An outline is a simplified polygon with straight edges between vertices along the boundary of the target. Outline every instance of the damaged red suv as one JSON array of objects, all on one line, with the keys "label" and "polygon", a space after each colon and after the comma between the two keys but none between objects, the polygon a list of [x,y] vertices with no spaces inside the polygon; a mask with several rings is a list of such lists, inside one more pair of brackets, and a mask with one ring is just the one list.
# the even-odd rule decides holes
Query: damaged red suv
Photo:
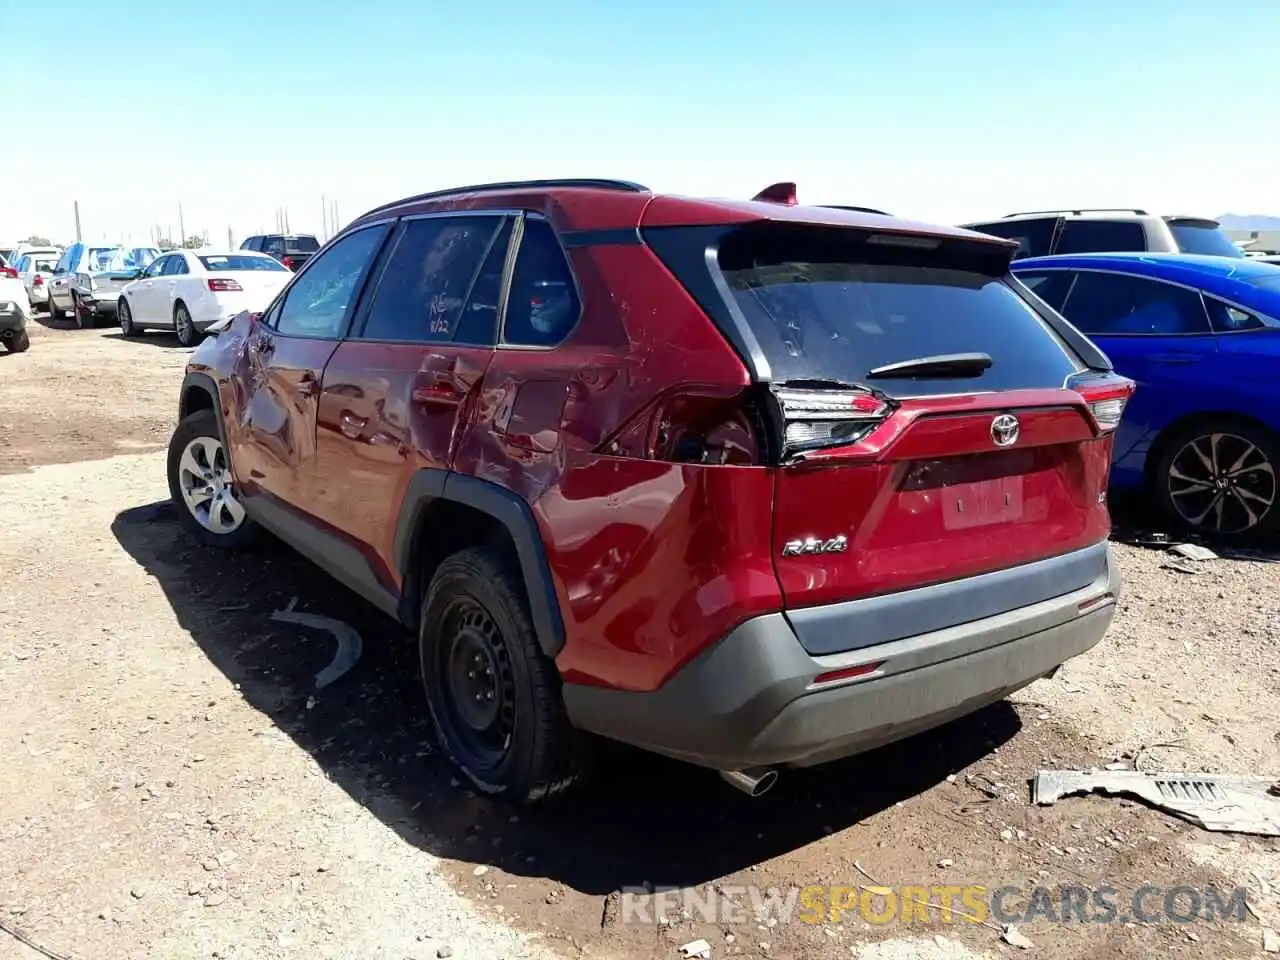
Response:
[{"label": "damaged red suv", "polygon": [[265,528],[416,633],[428,705],[442,746],[478,789],[522,803],[554,796],[579,780],[592,733],[720,770],[733,785],[757,795],[785,768],[818,764],[925,730],[999,699],[1097,644],[1112,619],[1120,582],[1108,552],[1107,484],[1113,433],[1132,389],[1101,353],[1009,273],[1013,243],[957,229],[921,225],[866,211],[796,204],[792,185],[776,185],[750,201],[687,199],[608,179],[498,183],[423,194],[370,211],[319,250],[262,316],[241,314],[196,350],[186,374],[168,464],[171,494],[194,534],[210,545],[242,547]]}]

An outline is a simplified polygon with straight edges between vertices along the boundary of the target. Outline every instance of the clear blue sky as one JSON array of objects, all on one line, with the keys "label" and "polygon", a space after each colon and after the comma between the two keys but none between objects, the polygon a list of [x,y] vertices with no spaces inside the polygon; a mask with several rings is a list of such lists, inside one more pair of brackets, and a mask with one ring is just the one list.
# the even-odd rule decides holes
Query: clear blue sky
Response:
[{"label": "clear blue sky", "polygon": [[925,219],[960,220],[1043,206],[1133,204],[1186,213],[1280,213],[1280,116],[1273,79],[1280,42],[1280,0],[933,0],[794,2],[690,0],[433,3],[426,0],[123,3],[119,0],[69,0],[47,4],[0,0],[0,75],[6,148],[0,195],[0,241],[38,232],[66,241],[72,233],[71,200],[79,198],[86,237],[145,237],[152,223],[176,227],[180,201],[189,233],[207,228],[214,241],[274,227],[276,206],[288,206],[292,229],[320,231],[322,193],[337,199],[342,220],[397,196],[461,182],[560,175],[619,176],[676,192],[746,196],[773,180],[795,179],[803,201],[866,204]]}]

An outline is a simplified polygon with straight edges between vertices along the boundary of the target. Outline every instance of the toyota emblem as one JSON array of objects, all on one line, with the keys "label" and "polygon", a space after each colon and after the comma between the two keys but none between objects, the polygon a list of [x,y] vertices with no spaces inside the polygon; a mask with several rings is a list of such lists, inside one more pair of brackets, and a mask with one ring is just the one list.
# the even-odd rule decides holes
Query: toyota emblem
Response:
[{"label": "toyota emblem", "polygon": [[990,431],[992,439],[996,446],[1005,447],[1015,444],[1020,434],[1020,423],[1017,417],[1010,414],[1003,414],[994,418],[991,424]]}]

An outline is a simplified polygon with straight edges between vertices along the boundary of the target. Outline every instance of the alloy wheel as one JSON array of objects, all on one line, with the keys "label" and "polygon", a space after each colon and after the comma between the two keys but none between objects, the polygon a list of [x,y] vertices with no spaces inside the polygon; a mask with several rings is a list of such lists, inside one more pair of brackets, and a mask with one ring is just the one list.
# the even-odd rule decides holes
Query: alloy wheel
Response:
[{"label": "alloy wheel", "polygon": [[1229,432],[1202,434],[1188,442],[1173,456],[1167,475],[1168,493],[1173,507],[1187,524],[1209,532],[1226,535],[1243,533],[1257,527],[1274,507],[1277,497],[1277,480],[1275,467],[1261,448],[1249,439]]},{"label": "alloy wheel", "polygon": [[204,436],[194,438],[185,448],[178,464],[178,481],[184,502],[194,519],[205,529],[215,534],[226,535],[235,532],[245,520],[245,510],[235,495],[234,485],[223,446],[216,438]]},{"label": "alloy wheel", "polygon": [[180,306],[175,313],[175,328],[178,341],[182,346],[191,346],[195,339],[195,330],[189,313],[185,307]]}]

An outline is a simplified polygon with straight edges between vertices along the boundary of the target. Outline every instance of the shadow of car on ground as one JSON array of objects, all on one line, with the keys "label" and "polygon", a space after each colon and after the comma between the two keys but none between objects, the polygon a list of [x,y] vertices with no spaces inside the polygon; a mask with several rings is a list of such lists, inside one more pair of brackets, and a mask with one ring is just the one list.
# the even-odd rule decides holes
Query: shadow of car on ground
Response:
[{"label": "shadow of car on ground", "polygon": [[[439,857],[498,866],[511,875],[551,879],[587,895],[601,895],[646,883],[686,886],[708,882],[802,847],[929,789],[1011,739],[1021,726],[1016,711],[1004,701],[940,729],[850,760],[802,771],[784,771],[775,789],[754,800],[733,790],[714,773],[617,745],[606,746],[591,785],[570,798],[542,807],[520,810],[477,796],[460,783],[451,765],[436,755],[417,672],[415,650],[404,630],[282,544],[270,541],[251,553],[233,554],[210,550],[189,539],[168,501],[123,511],[111,530],[124,549],[158,581],[183,628],[248,701],[311,756],[334,782],[409,842]],[[336,684],[316,692],[313,677],[332,657],[332,640],[267,618],[297,597],[297,609],[337,617],[359,630],[365,644],[361,662]]]}]

